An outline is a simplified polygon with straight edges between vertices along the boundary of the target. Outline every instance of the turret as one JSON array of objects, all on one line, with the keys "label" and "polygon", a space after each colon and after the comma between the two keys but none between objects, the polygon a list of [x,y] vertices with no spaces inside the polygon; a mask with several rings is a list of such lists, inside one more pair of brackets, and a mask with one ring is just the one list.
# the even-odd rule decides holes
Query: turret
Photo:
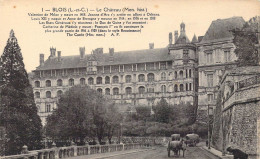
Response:
[{"label": "turret", "polygon": [[56,55],[56,48],[51,47],[50,50],[51,55],[50,53],[51,58],[52,57],[55,57]]},{"label": "turret", "polygon": [[40,66],[43,66],[44,64],[44,54],[40,54]]}]

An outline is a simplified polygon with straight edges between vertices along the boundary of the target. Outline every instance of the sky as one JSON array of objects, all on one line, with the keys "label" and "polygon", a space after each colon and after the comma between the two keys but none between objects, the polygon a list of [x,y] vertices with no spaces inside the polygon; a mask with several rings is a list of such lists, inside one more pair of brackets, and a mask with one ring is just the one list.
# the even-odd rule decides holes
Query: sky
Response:
[{"label": "sky", "polygon": [[[10,30],[13,29],[18,40],[24,60],[26,70],[30,72],[39,66],[39,54],[43,53],[46,60],[50,54],[50,47],[55,47],[57,51],[61,51],[62,56],[79,55],[79,47],[85,46],[86,50],[86,54],[90,54],[93,49],[102,47],[107,54],[109,48],[114,48],[115,52],[120,51],[124,51],[145,49],[149,49],[149,43],[154,43],[154,48],[161,48],[166,47],[169,42],[168,38],[169,32],[179,31],[181,22],[186,23],[186,33],[190,41],[195,33],[197,37],[204,35],[213,20],[229,18],[235,16],[242,16],[246,22],[252,17],[260,14],[260,0],[229,0],[225,1],[219,0],[138,0],[97,0],[93,1],[83,0],[43,0],[0,0],[0,19],[1,23],[0,36],[0,54],[1,56],[9,36]],[[27,13],[37,13],[41,12],[42,8],[46,8],[50,9],[53,7],[75,7],[101,8],[105,7],[119,9],[126,7],[131,8],[143,7],[147,8],[149,12],[161,14],[155,21],[151,21],[144,28],[141,33],[124,33],[117,37],[69,37],[64,33],[45,33],[43,28],[36,21],[32,21]]]}]

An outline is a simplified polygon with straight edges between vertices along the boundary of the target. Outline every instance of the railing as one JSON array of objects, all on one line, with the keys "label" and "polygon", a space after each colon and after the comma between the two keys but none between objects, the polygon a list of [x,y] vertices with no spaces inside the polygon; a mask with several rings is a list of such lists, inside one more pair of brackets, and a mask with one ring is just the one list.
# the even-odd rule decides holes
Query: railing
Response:
[{"label": "railing", "polygon": [[260,83],[260,76],[254,76],[256,77],[252,77],[238,82],[238,89],[250,86],[256,84]]},{"label": "railing", "polygon": [[94,154],[102,153],[106,153],[110,152],[127,150],[136,149],[142,148],[145,145],[138,143],[131,143],[129,144],[121,144],[101,145],[92,145],[80,146],[60,147],[55,147],[48,149],[30,151],[26,151],[26,154],[15,155],[2,157],[0,159],[48,159],[65,158],[77,156],[89,155]]}]

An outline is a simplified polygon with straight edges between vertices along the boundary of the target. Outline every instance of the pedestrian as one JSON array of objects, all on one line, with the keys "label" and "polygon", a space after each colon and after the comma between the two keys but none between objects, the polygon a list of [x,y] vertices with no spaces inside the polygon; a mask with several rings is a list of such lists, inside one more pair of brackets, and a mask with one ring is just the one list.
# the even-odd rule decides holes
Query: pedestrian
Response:
[{"label": "pedestrian", "polygon": [[229,148],[228,146],[227,151],[233,154],[234,158],[235,159],[248,159],[248,154],[247,154],[244,152],[238,149],[234,149],[230,147]]}]

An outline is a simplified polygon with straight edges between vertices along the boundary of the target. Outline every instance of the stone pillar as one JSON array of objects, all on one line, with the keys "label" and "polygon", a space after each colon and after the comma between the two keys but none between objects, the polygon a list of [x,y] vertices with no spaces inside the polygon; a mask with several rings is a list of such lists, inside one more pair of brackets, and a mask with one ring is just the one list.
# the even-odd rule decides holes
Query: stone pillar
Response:
[{"label": "stone pillar", "polygon": [[136,72],[137,70],[137,63],[136,65]]},{"label": "stone pillar", "polygon": [[52,75],[52,69],[51,71],[51,77]]},{"label": "stone pillar", "polygon": [[145,72],[146,70],[146,62],[145,64]]},{"label": "stone pillar", "polygon": [[111,72],[111,64],[110,66],[110,74]]},{"label": "stone pillar", "polygon": [[103,67],[103,74],[104,72],[104,65]]},{"label": "stone pillar", "polygon": [[124,64],[123,66],[123,73],[124,71]]},{"label": "stone pillar", "polygon": [[133,67],[133,63],[132,65],[132,73],[134,69]]}]

